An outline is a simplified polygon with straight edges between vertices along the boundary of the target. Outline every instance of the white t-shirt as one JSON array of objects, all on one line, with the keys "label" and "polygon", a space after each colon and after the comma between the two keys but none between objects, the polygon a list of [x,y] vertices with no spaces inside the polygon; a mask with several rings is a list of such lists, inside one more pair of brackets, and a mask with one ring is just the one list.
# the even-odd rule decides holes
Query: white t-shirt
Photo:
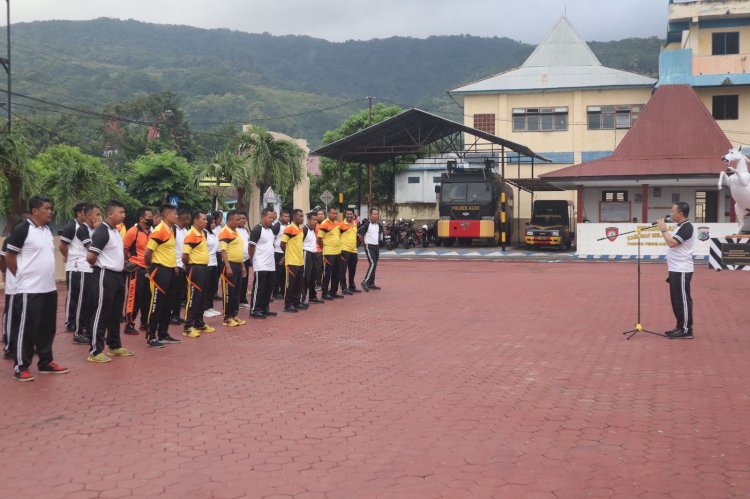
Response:
[{"label": "white t-shirt", "polygon": [[380,227],[378,223],[374,223],[370,221],[364,238],[365,244],[370,245],[379,245],[379,239]]},{"label": "white t-shirt", "polygon": [[284,253],[280,246],[282,237],[285,229],[290,225],[288,224],[281,224],[281,222],[277,222],[272,228],[275,234],[274,243],[274,251],[277,253]]},{"label": "white t-shirt", "polygon": [[65,226],[60,236],[61,242],[67,244],[68,248],[67,258],[65,264],[65,268],[66,272],[75,271],[78,263],[78,258],[85,256],[84,253],[83,248],[79,240],[77,245],[73,243],[76,241],[76,232],[80,224],[75,220],[73,220]]},{"label": "white t-shirt", "polygon": [[264,271],[275,271],[274,246],[274,242],[275,236],[271,228],[266,228],[260,224],[255,226],[250,234],[250,244],[255,245],[255,250],[252,263],[255,272]]},{"label": "white t-shirt", "polygon": [[317,250],[317,242],[316,231],[308,226],[310,225],[304,224],[308,228],[308,232],[303,242],[303,251],[308,252],[315,253]]},{"label": "white t-shirt", "polygon": [[667,248],[667,255],[668,271],[675,272],[687,273],[694,272],[693,256],[695,239],[695,232],[692,224],[687,220],[675,225],[675,229],[671,233],[673,238],[680,243],[676,246]]},{"label": "white t-shirt", "polygon": [[246,228],[242,227],[238,227],[235,232],[242,238],[243,257],[243,261],[247,261],[249,258],[248,242],[250,238],[249,232]]},{"label": "white t-shirt", "polygon": [[[5,277],[5,282],[4,295],[13,295],[16,293],[15,288],[15,276],[9,271],[11,270],[6,270],[4,277]],[[3,243],[2,248],[0,251],[0,256],[4,257],[6,256],[7,238]]]},{"label": "white t-shirt", "polygon": [[123,241],[120,233],[118,229],[109,225],[105,220],[94,232],[89,250],[97,255],[97,259],[94,265],[100,268],[117,272],[122,272],[124,268],[124,258]]},{"label": "white t-shirt", "polygon": [[38,226],[31,219],[19,224],[7,239],[6,253],[17,253],[16,294],[31,294],[46,293],[56,291],[55,274],[55,252],[53,235],[49,226]]},{"label": "white t-shirt", "polygon": [[217,236],[211,231],[206,231],[206,241],[208,249],[209,255],[209,259],[208,266],[217,266],[217,257],[216,255],[219,250],[219,244]]},{"label": "white t-shirt", "polygon": [[76,237],[73,244],[80,244],[82,249],[82,256],[77,259],[77,264],[75,270],[79,272],[91,273],[93,270],[92,266],[87,262],[86,257],[94,230],[85,223],[80,225],[76,233]]},{"label": "white t-shirt", "polygon": [[188,230],[187,228],[182,228],[175,224],[173,227],[174,231],[175,244],[176,262],[178,268],[184,268],[184,264],[182,260],[182,256],[184,244],[184,240]]}]

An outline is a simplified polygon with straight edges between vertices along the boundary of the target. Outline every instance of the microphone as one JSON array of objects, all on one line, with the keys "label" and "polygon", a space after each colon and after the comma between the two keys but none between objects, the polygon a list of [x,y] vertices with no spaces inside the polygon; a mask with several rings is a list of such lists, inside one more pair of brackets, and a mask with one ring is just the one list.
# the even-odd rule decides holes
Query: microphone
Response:
[{"label": "microphone", "polygon": [[[670,223],[672,222],[671,215],[670,216],[669,214],[664,217],[664,221],[668,223]],[[658,222],[652,222],[651,225],[652,227],[657,225]]]}]

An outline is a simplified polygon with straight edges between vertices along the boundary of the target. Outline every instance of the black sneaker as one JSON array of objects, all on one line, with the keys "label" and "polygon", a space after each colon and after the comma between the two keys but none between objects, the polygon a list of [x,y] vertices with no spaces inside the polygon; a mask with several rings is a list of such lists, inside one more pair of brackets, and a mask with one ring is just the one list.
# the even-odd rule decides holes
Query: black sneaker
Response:
[{"label": "black sneaker", "polygon": [[357,287],[352,287],[348,289],[353,293],[359,293],[363,292],[361,290],[356,288]]},{"label": "black sneaker", "polygon": [[680,331],[682,329],[678,327],[676,327],[672,329],[667,331],[664,331],[663,335],[669,335]]},{"label": "black sneaker", "polygon": [[156,339],[152,339],[147,341],[147,346],[150,348],[163,348],[166,346],[162,342]]},{"label": "black sneaker", "polygon": [[322,297],[323,300],[330,301],[334,299],[332,295],[328,294],[323,294]]},{"label": "black sneaker", "polygon": [[299,310],[305,310],[309,309],[309,305],[300,303],[301,304],[296,305],[295,307]]},{"label": "black sneaker", "polygon": [[330,294],[331,298],[336,299],[343,299],[344,297],[343,295],[337,294]]},{"label": "black sneaker", "polygon": [[671,339],[693,339],[693,334],[690,330],[686,332],[682,330],[680,330],[675,332],[669,333],[667,333],[667,337]]},{"label": "black sneaker", "polygon": [[65,332],[68,333],[75,333],[76,329],[74,325],[66,325],[66,329]]},{"label": "black sneaker", "polygon": [[173,337],[167,334],[164,338],[159,338],[158,342],[159,341],[166,344],[172,343],[173,344],[181,343],[181,340]]},{"label": "black sneaker", "polygon": [[275,312],[269,311],[264,311],[262,312],[261,312],[264,316],[271,317],[279,315]]},{"label": "black sneaker", "polygon": [[364,281],[362,281],[361,284],[362,290],[366,291],[364,292],[369,292],[369,285]]},{"label": "black sneaker", "polygon": [[294,306],[290,306],[288,307],[284,307],[283,311],[289,313],[296,313],[298,312],[297,308],[293,307]]},{"label": "black sneaker", "polygon": [[169,322],[170,325],[180,325],[184,324],[184,320],[178,317],[172,317]]},{"label": "black sneaker", "polygon": [[79,345],[90,345],[92,340],[93,339],[89,336],[85,335],[78,335],[80,336],[75,336],[73,340],[73,343]]},{"label": "black sneaker", "polygon": [[6,351],[3,356],[4,360],[15,360],[16,357],[15,356],[12,352],[8,351]]},{"label": "black sneaker", "polygon": [[284,298],[284,295],[280,293],[274,293],[272,296],[272,298],[276,299],[280,299]]},{"label": "black sneaker", "polygon": [[133,326],[129,326],[125,328],[124,333],[124,334],[131,335],[137,335],[139,334],[137,329]]},{"label": "black sneaker", "polygon": [[266,319],[266,314],[265,316],[264,312],[258,311],[251,311],[249,315],[251,318],[258,319]]},{"label": "black sneaker", "polygon": [[345,289],[342,291],[343,295],[352,295],[354,294],[351,290],[347,289]]},{"label": "black sneaker", "polygon": [[320,304],[325,303],[325,301],[321,299],[315,298],[311,298],[310,300],[309,298],[309,303],[314,304]]},{"label": "black sneaker", "polygon": [[378,290],[382,289],[380,287],[373,284],[374,285],[368,285],[368,288],[374,290]]}]

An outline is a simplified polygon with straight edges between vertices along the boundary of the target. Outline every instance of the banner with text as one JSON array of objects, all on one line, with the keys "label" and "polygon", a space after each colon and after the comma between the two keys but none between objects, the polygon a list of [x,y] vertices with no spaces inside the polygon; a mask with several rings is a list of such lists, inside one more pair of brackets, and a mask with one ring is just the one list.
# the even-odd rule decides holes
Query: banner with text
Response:
[{"label": "banner with text", "polygon": [[[577,225],[577,255],[638,255],[638,233],[625,234],[640,228],[641,254],[646,255],[661,256],[665,255],[667,246],[658,228],[650,225],[630,223],[582,223]],[[705,256],[709,255],[710,237],[724,237],[737,232],[737,224],[731,223],[693,223],[696,234],[696,240],[694,252],[694,256]],[[674,230],[675,223],[668,223],[669,230]]]}]

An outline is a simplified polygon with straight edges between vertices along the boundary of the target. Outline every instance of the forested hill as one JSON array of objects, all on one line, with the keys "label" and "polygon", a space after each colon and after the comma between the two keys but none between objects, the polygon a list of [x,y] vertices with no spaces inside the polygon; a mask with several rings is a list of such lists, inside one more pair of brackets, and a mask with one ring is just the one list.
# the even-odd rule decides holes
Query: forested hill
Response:
[{"label": "forested hill", "polygon": [[[438,36],[422,39],[400,37],[336,43],[304,36],[277,36],[108,19],[90,21],[47,21],[12,25],[14,91],[58,103],[100,110],[112,103],[142,94],[170,90],[179,95],[193,129],[205,129],[229,122],[253,122],[319,143],[325,130],[335,128],[347,115],[366,106],[365,96],[372,96],[406,106],[419,105],[445,112],[458,111],[444,93],[457,85],[521,65],[534,47],[502,37]],[[654,38],[590,44],[594,51],[606,65],[653,76],[657,73],[660,39]],[[35,111],[21,99],[17,111],[23,113]],[[301,116],[283,117],[314,110]]]}]

